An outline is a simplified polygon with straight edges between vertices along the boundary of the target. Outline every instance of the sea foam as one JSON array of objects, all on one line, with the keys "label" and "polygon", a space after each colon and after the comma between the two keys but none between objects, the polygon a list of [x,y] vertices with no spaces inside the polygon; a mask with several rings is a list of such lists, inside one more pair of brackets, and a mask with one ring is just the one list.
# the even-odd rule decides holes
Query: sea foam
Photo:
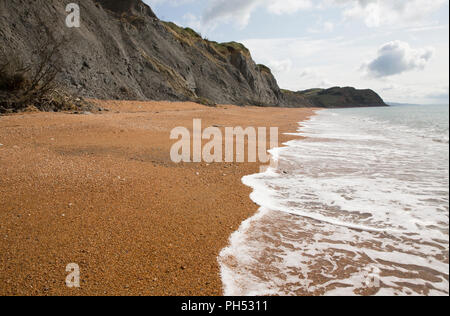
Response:
[{"label": "sea foam", "polygon": [[[253,189],[251,199],[262,207],[256,215],[245,222],[231,237],[229,245],[219,256],[225,295],[448,295],[448,230],[449,224],[448,145],[433,140],[448,138],[448,126],[430,126],[406,120],[402,115],[411,108],[374,110],[324,110],[302,124],[297,134],[307,139],[290,141],[274,151],[279,165],[262,173],[244,177],[242,182]],[[412,119],[420,120],[420,114]]]}]

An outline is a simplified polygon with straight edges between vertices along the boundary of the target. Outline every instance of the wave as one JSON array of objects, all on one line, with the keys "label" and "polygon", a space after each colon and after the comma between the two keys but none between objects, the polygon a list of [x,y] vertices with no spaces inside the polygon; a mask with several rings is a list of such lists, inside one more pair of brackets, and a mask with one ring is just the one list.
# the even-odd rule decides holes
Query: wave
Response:
[{"label": "wave", "polygon": [[259,213],[243,223],[231,237],[229,246],[219,255],[225,295],[444,295],[448,295],[448,195],[448,148],[427,138],[421,141],[416,131],[385,121],[382,126],[379,120],[353,113],[324,110],[302,124],[297,135],[306,136],[306,140],[294,140],[273,151],[278,161],[278,169],[270,168],[266,172],[242,178],[243,183],[253,188],[252,200],[261,206]]}]

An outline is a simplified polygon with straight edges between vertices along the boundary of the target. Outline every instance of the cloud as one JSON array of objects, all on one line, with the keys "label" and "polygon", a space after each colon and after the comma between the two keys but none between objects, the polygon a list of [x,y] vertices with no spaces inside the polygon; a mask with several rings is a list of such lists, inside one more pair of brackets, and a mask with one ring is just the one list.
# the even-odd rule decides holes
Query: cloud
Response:
[{"label": "cloud", "polygon": [[268,65],[271,70],[276,73],[284,73],[292,70],[293,64],[292,60],[290,59],[284,59],[282,60],[273,60],[268,62]]},{"label": "cloud", "polygon": [[448,103],[449,97],[449,88],[448,86],[446,87],[438,88],[435,90],[427,94],[426,97],[434,100],[445,101],[447,101]]},{"label": "cloud", "polygon": [[368,63],[364,64],[362,68],[371,76],[377,78],[386,77],[400,74],[408,71],[425,69],[425,67],[432,57],[434,53],[434,49],[432,48],[412,49],[408,43],[399,41],[393,41],[383,45],[378,51],[377,56],[375,59]]},{"label": "cloud", "polygon": [[183,17],[183,22],[181,23],[176,23],[178,24],[189,27],[199,32],[203,32],[205,31],[202,24],[200,20],[197,16],[193,14],[188,12]]},{"label": "cloud", "polygon": [[300,77],[302,81],[307,81],[311,83],[311,87],[318,88],[329,88],[333,86],[334,86],[332,82],[322,76],[322,74],[318,71],[314,69],[309,68],[305,68],[304,70],[300,72],[299,79]]},{"label": "cloud", "polygon": [[202,18],[203,23],[208,24],[216,24],[222,22],[233,22],[242,28],[246,26],[250,19],[252,11],[257,8],[260,0],[215,0],[205,11]]},{"label": "cloud", "polygon": [[278,15],[293,14],[303,10],[308,10],[312,9],[321,10],[325,10],[335,6],[342,10],[342,15],[347,19],[358,19],[363,20],[366,25],[370,27],[377,27],[387,25],[417,25],[430,15],[439,9],[448,1],[446,0],[322,0],[318,1],[308,0],[212,0],[203,15],[202,23],[216,25],[222,23],[230,23],[234,24],[240,28],[247,26],[252,15],[258,8],[263,8],[269,13]]},{"label": "cloud", "polygon": [[267,10],[272,13],[280,15],[283,14],[291,14],[297,12],[301,10],[309,9],[313,8],[313,4],[312,1],[308,0],[273,0],[271,1],[266,1],[267,3]]},{"label": "cloud", "polygon": [[422,21],[432,13],[438,10],[448,0],[334,0],[335,3],[344,6],[344,11],[343,13],[346,18],[353,18],[362,19],[368,27],[377,27],[385,25],[417,24],[418,22]]},{"label": "cloud", "polygon": [[155,6],[165,4],[169,4],[172,6],[179,6],[190,3],[196,2],[196,0],[143,0],[143,2],[144,2],[151,6]]},{"label": "cloud", "polygon": [[333,31],[335,27],[334,23],[327,21],[328,22],[319,21],[315,27],[309,27],[308,30],[309,33],[328,33]]},{"label": "cloud", "polygon": [[243,29],[248,24],[252,14],[257,8],[264,8],[270,13],[278,15],[289,14],[297,13],[296,12],[314,7],[312,0],[213,0],[209,6],[205,11],[202,18],[203,23],[212,25],[222,23],[232,23]]}]

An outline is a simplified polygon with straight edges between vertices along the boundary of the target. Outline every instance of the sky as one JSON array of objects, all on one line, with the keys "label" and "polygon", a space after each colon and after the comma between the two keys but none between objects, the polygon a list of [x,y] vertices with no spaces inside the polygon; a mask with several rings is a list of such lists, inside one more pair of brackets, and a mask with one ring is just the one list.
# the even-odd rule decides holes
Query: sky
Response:
[{"label": "sky", "polygon": [[296,91],[312,88],[327,88],[335,86],[349,86],[374,89],[388,102],[423,104],[439,104],[448,103],[449,95],[449,0],[144,0],[162,20],[171,21],[183,26],[188,26],[199,32],[204,38],[220,42],[236,41],[241,42],[249,48],[255,61],[271,67],[280,87]]}]

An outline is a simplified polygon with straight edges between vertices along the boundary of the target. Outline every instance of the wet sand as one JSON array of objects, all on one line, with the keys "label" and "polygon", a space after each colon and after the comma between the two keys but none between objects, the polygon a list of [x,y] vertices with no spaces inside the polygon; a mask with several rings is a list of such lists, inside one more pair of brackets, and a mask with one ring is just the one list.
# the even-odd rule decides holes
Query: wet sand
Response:
[{"label": "wet sand", "polygon": [[[250,189],[241,183],[242,176],[259,172],[260,163],[187,163],[175,164],[169,159],[170,148],[175,141],[168,139],[173,127],[182,126],[192,129],[192,119],[202,118],[203,127],[214,126],[222,127],[229,126],[280,127],[280,144],[289,139],[283,132],[294,132],[300,122],[313,114],[313,109],[290,109],[223,106],[213,108],[191,103],[102,101],[100,105],[111,110],[102,114],[34,113],[0,117],[0,295],[222,295],[222,287],[217,259],[220,250],[227,245],[230,234],[238,228],[241,222],[255,213],[258,208],[249,198]],[[81,288],[70,289],[65,286],[66,266],[70,263],[78,263],[81,269]]]}]

